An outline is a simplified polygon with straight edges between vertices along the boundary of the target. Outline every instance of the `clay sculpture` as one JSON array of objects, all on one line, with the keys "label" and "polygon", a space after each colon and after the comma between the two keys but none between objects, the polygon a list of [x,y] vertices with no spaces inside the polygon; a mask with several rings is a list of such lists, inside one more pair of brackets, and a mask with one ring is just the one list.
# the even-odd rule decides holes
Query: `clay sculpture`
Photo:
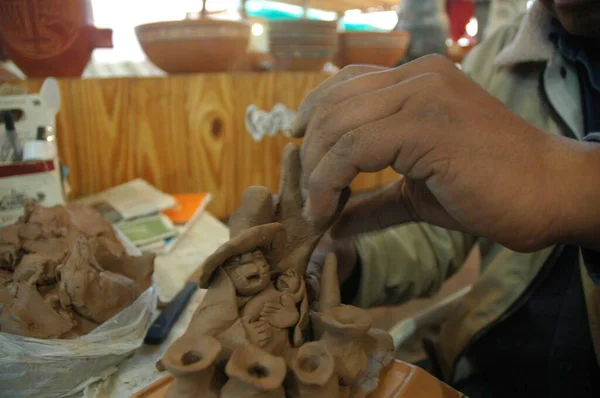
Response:
[{"label": "clay sculpture", "polygon": [[[316,226],[303,216],[304,204],[301,189],[301,165],[298,145],[290,144],[285,150],[279,193],[274,196],[266,187],[249,187],[244,194],[241,206],[230,219],[230,239],[206,260],[198,277],[199,286],[208,290],[184,335],[169,348],[162,361],[163,365],[173,373],[177,381],[170,391],[172,397],[188,397],[189,388],[196,388],[196,396],[212,396],[205,392],[213,373],[203,373],[196,367],[197,388],[186,382],[191,373],[182,373],[181,364],[173,365],[189,352],[198,351],[204,340],[211,339],[219,351],[210,357],[216,373],[226,379],[220,391],[220,397],[363,397],[377,387],[379,373],[390,364],[393,357],[392,339],[386,332],[371,329],[372,320],[365,310],[341,304],[336,257],[332,254],[327,256],[319,282],[308,295],[305,273],[311,253],[331,223]],[[345,197],[337,208],[343,209]]]},{"label": "clay sculpture", "polygon": [[125,249],[114,233],[112,225],[93,209],[76,205],[45,207],[30,202],[26,205],[24,215],[14,224],[0,228],[0,332],[45,339],[73,338],[86,334],[130,305],[151,285],[153,271],[154,255],[128,256]]}]

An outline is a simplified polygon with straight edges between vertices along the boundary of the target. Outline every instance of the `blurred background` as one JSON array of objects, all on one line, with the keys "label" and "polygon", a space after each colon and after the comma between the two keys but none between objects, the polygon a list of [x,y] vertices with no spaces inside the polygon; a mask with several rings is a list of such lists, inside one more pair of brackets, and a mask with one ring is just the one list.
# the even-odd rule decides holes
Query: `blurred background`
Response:
[{"label": "blurred background", "polygon": [[[349,63],[369,63],[391,66],[430,53],[444,53],[457,62],[461,61],[474,45],[493,33],[494,29],[526,8],[531,1],[521,0],[294,0],[287,1],[240,0],[83,0],[87,13],[94,14],[89,20],[96,28],[112,29],[112,48],[96,48],[91,57],[91,61],[82,73],[83,77],[152,76],[181,72],[180,68],[174,67],[152,57],[190,57],[192,52],[200,59],[210,45],[210,39],[228,36],[221,25],[204,26],[206,20],[235,21],[249,25],[248,38],[242,33],[244,45],[231,49],[235,54],[226,55],[232,59],[214,71],[303,70],[321,70],[332,71]],[[149,31],[147,24],[178,21],[186,26],[189,37],[190,29],[202,29],[204,37],[195,36],[195,40],[202,43],[189,43],[190,38],[171,24],[170,42],[178,39],[173,35],[184,34],[172,46],[180,55],[172,54],[162,46],[158,56],[140,36],[140,30]],[[4,67],[21,78],[28,74],[7,60],[10,54],[2,50],[0,45],[0,59],[4,58]],[[198,66],[185,69],[190,72],[209,72],[201,61],[189,60]],[[329,22],[318,27],[301,24],[303,20]],[[8,13],[4,13],[5,25],[10,25]],[[10,42],[10,34],[5,26],[6,40]],[[9,1],[3,3],[18,5],[19,1]],[[196,28],[188,24],[196,20]],[[183,41],[188,41],[185,48],[181,47]]]}]

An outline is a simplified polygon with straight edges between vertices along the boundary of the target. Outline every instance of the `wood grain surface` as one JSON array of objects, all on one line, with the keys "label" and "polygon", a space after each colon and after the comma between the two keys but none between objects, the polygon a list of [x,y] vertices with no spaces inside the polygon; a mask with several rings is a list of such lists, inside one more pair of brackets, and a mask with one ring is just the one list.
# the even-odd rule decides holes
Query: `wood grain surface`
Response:
[{"label": "wood grain surface", "polygon": [[[273,190],[277,190],[283,146],[291,140],[279,134],[256,143],[245,129],[245,115],[247,107],[252,104],[269,112],[276,103],[282,103],[295,110],[307,93],[328,76],[321,73],[287,73],[198,74],[151,78],[104,79],[61,79],[62,106],[58,116],[57,133],[60,155],[71,171],[70,178],[74,197],[92,194],[137,177],[143,178],[160,189],[170,193],[209,191],[215,196],[209,210],[219,218],[226,219],[239,204],[242,192],[250,185],[265,185]],[[398,176],[387,171],[381,173],[359,176],[352,188],[357,191],[371,189],[394,180]],[[20,83],[33,92],[39,90],[42,81],[31,80]]]}]

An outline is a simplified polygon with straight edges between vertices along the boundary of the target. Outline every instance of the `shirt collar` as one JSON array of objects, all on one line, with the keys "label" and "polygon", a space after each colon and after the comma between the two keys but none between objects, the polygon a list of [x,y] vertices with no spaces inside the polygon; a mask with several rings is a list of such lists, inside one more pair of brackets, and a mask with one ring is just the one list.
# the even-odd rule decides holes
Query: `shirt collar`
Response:
[{"label": "shirt collar", "polygon": [[514,40],[497,55],[494,60],[494,66],[509,66],[522,63],[535,62],[546,62],[550,60],[555,50],[554,44],[550,41],[549,36],[552,26],[552,16],[540,2],[536,0],[525,14]]}]

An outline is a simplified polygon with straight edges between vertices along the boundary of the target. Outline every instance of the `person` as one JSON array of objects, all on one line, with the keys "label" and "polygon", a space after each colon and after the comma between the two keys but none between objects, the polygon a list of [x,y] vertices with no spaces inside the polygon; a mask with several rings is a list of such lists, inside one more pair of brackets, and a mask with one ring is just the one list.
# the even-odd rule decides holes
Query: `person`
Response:
[{"label": "person", "polygon": [[[593,0],[536,0],[522,18],[502,27],[470,54],[461,71],[441,56],[427,56],[392,70],[360,65],[348,67],[313,90],[301,104],[290,134],[303,138],[303,181],[307,194],[306,215],[317,225],[334,211],[340,195],[359,172],[374,172],[390,167],[401,175],[398,181],[364,197],[353,198],[330,231],[330,243],[315,252],[316,264],[321,253],[331,249],[339,253],[343,291],[348,302],[365,307],[394,304],[434,294],[446,279],[458,270],[470,250],[478,243],[482,254],[482,275],[443,324],[430,361],[438,366],[437,376],[471,397],[566,396],[600,396],[600,180],[600,53],[600,3]],[[359,234],[350,247],[343,243]]]}]

